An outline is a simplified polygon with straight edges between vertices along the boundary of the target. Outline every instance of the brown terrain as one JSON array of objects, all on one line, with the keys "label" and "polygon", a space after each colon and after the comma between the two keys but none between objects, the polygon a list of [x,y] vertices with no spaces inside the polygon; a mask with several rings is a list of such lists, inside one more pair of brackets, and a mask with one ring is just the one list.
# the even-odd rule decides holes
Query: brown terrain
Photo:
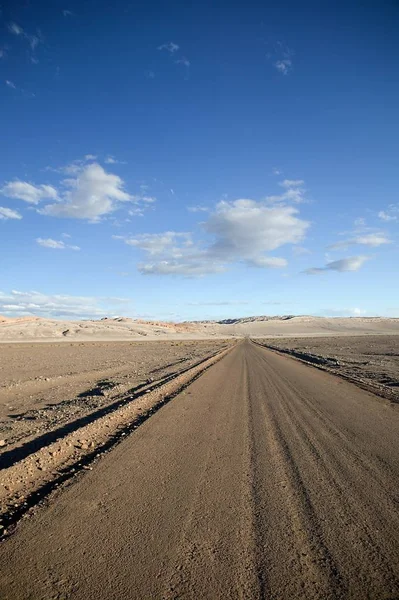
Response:
[{"label": "brown terrain", "polygon": [[[3,539],[0,556],[0,598],[5,600],[192,599],[395,599],[399,598],[399,407],[395,401],[374,394],[334,374],[342,366],[342,376],[373,380],[390,389],[397,376],[396,337],[375,336],[364,338],[213,341],[176,346],[169,342],[138,344],[68,344],[2,345],[1,363],[19,365],[6,376],[8,392],[19,412],[21,422],[38,423],[38,429],[23,429],[1,447],[0,497],[3,513]],[[68,408],[66,420],[54,421],[35,414],[47,406],[62,406],[61,398],[78,398],[76,417]],[[70,377],[70,396],[57,391],[56,377]],[[53,385],[33,390],[24,412],[22,408],[25,387]],[[261,346],[280,344],[280,350],[296,351],[294,357]],[[105,377],[117,386],[99,386]],[[14,422],[6,410],[4,423]],[[81,406],[85,398],[90,402],[87,410]]]},{"label": "brown terrain", "polygon": [[366,317],[346,318],[327,318],[308,316],[288,316],[267,316],[249,317],[216,321],[202,321],[177,323],[136,320],[124,317],[106,318],[94,320],[66,321],[33,317],[6,318],[0,316],[0,342],[53,341],[57,340],[65,342],[76,341],[156,340],[169,339],[200,339],[238,337],[289,337],[315,336],[390,335],[399,334],[399,318]]},{"label": "brown terrain", "polygon": [[272,339],[258,340],[261,344],[304,361],[354,382],[359,385],[395,402],[399,402],[399,336],[363,336],[349,338],[335,337]]},{"label": "brown terrain", "polygon": [[159,379],[189,366],[225,346],[225,342],[218,340],[146,342],[102,342],[34,344],[0,344],[0,361],[2,376],[0,384],[0,439],[7,443],[7,447],[28,437],[41,434],[111,403],[118,397],[132,389]]}]

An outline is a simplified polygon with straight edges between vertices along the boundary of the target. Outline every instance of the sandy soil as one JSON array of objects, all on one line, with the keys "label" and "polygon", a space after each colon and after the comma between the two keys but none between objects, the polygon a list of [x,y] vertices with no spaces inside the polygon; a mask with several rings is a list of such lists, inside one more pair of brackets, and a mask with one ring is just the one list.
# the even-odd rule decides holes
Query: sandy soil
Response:
[{"label": "sandy soil", "polygon": [[301,316],[293,316],[271,317],[261,316],[219,321],[185,322],[181,323],[152,322],[120,317],[97,320],[75,321],[61,321],[31,317],[10,319],[0,317],[0,342],[49,341],[84,341],[95,340],[99,341],[126,340],[199,339],[255,336],[256,337],[269,336],[275,337],[294,336],[357,335],[399,334],[399,319],[377,318],[325,318]]},{"label": "sandy soil", "polygon": [[117,397],[131,389],[186,367],[223,347],[226,343],[222,340],[192,341],[180,341],[148,342],[107,342],[28,344],[0,344],[0,362],[2,374],[0,386],[0,439],[5,443],[0,448],[0,453],[16,441],[22,441],[25,437],[41,434],[110,403]]},{"label": "sandy soil", "polygon": [[48,504],[20,522],[14,535],[4,541],[0,558],[0,597],[9,600],[29,598],[36,600],[87,600],[198,599],[361,600],[390,599],[399,598],[399,523],[398,496],[399,482],[399,408],[343,380],[244,340],[94,465],[93,470],[83,471],[68,487],[55,492]]},{"label": "sandy soil", "polygon": [[277,349],[305,361],[353,381],[389,399],[399,403],[399,336],[369,336],[367,337],[330,337],[314,338],[257,340],[268,347]]}]

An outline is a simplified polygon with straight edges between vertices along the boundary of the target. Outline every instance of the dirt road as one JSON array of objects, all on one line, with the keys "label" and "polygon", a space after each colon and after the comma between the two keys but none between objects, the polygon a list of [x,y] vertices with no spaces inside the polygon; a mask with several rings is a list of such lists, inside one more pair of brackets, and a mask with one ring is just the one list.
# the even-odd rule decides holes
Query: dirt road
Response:
[{"label": "dirt road", "polygon": [[245,341],[153,416],[93,468],[55,496],[48,506],[20,524],[15,534],[1,545],[1,600],[33,600],[70,599],[78,600],[267,599],[333,599],[344,598],[393,600],[399,597],[399,409],[344,381]]}]

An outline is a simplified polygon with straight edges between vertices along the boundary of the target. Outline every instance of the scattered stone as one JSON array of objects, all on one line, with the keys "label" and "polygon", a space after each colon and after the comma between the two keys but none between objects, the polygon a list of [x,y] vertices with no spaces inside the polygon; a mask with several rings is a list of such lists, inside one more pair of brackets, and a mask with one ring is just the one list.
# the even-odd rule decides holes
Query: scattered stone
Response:
[{"label": "scattered stone", "polygon": [[2,439],[0,441],[0,447],[2,447],[6,446],[6,440]]}]

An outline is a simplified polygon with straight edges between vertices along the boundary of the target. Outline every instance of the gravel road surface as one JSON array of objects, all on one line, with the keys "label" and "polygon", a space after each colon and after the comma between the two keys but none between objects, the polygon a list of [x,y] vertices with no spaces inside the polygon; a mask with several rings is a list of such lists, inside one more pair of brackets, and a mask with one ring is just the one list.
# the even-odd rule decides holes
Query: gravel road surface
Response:
[{"label": "gravel road surface", "polygon": [[244,341],[147,421],[89,471],[52,497],[51,503],[20,523],[15,533],[1,545],[1,600],[73,600],[272,599],[377,599],[391,600],[399,598],[399,408],[334,376]]}]

